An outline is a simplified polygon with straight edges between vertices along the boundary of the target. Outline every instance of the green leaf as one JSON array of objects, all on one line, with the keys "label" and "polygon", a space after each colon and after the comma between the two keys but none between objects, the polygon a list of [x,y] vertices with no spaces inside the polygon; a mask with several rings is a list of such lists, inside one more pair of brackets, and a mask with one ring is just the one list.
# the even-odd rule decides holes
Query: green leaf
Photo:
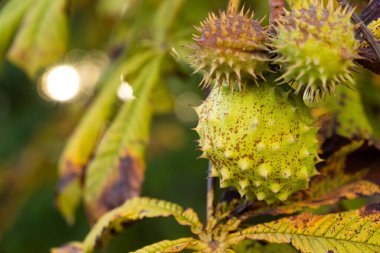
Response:
[{"label": "green leaf", "polygon": [[119,100],[117,96],[117,90],[120,85],[120,78],[122,74],[129,76],[135,73],[145,63],[153,57],[153,52],[150,51],[137,54],[129,59],[122,58],[111,66],[100,81],[99,86],[104,87],[84,116],[75,131],[70,138],[60,159],[59,169],[60,179],[56,199],[58,207],[68,222],[73,224],[74,220],[74,213],[81,199],[82,191],[82,186],[81,182],[85,168],[89,161],[99,140],[102,133],[106,127],[108,121],[114,113],[114,109]]},{"label": "green leaf", "polygon": [[164,114],[172,112],[174,108],[174,100],[170,90],[165,83],[161,82],[160,81],[160,85],[157,85],[153,91],[152,97],[151,98],[152,104],[155,114]]},{"label": "green leaf", "polygon": [[374,203],[357,210],[333,214],[323,215],[313,215],[309,213],[305,213],[297,216],[285,218],[264,224],[259,224],[230,235],[227,243],[234,244],[246,239],[263,240],[273,243],[291,243],[294,247],[302,252],[315,253],[325,252],[334,253],[361,253],[366,252],[371,253],[380,251],[380,203]]},{"label": "green leaf", "polygon": [[128,200],[121,206],[109,212],[103,216],[99,220],[94,226],[84,241],[84,252],[88,253],[93,251],[96,248],[105,246],[107,244],[114,234],[123,230],[125,225],[133,221],[140,220],[146,218],[164,217],[173,216],[181,224],[190,226],[193,232],[197,234],[201,233],[202,229],[202,225],[194,211],[191,209],[184,210],[179,205],[164,201],[146,198],[134,198],[129,200]]},{"label": "green leaf", "polygon": [[203,244],[203,242],[196,240],[193,238],[182,238],[180,239],[171,241],[167,240],[162,241],[145,247],[139,250],[130,253],[169,253],[180,252],[184,250],[185,249],[189,249],[199,251],[200,251],[208,246]]},{"label": "green leaf", "polygon": [[185,1],[186,0],[165,0],[161,5],[156,14],[154,18],[153,25],[153,30],[155,33],[154,35],[155,41],[158,47],[160,47],[165,43],[166,39],[167,36],[170,29],[175,22],[174,20],[178,14],[178,13],[180,9],[183,5]]},{"label": "green leaf", "polygon": [[237,245],[233,247],[233,250],[237,253],[294,253],[299,252],[290,245],[286,244],[265,244],[265,245],[258,241],[246,240],[244,240]]},{"label": "green leaf", "polygon": [[379,81],[376,81],[378,76],[373,74],[373,80],[360,80],[358,87],[361,94],[361,100],[363,104],[365,115],[369,123],[372,128],[375,142],[379,148],[380,146],[380,99],[379,101],[380,93],[380,88]]},{"label": "green leaf", "polygon": [[136,4],[138,2],[135,0],[98,0],[96,8],[98,13],[101,15],[107,16],[115,18],[122,18],[125,11],[129,9],[131,6]]},{"label": "green leaf", "polygon": [[150,102],[151,93],[153,88],[157,83],[159,77],[162,60],[162,56],[157,56],[141,70],[136,80],[132,82],[136,99],[124,103],[110,127],[105,134],[97,148],[94,157],[86,171],[84,193],[84,197],[87,213],[92,221],[96,221],[101,215],[114,208],[122,204],[126,199],[138,196],[140,193],[145,170],[144,153],[148,141],[149,135],[150,124],[153,112]]},{"label": "green leaf", "polygon": [[364,108],[362,104],[362,100],[359,93],[343,85],[338,85],[336,92],[336,96],[330,98],[328,102],[328,109],[332,116],[334,121],[336,122],[335,127],[338,134],[344,137],[351,139],[360,139],[373,140],[373,131],[371,126],[366,116]]},{"label": "green leaf", "polygon": [[34,1],[23,20],[23,24],[17,34],[14,42],[9,51],[9,60],[26,71],[31,77],[34,77],[37,71],[42,68],[55,62],[62,57],[66,49],[66,45],[68,33],[67,20],[67,0],[41,0],[37,1]]},{"label": "green leaf", "polygon": [[1,33],[0,40],[0,63],[3,62],[5,56],[20,25],[25,13],[34,1],[28,0],[12,0],[7,3],[0,11],[0,29]]}]

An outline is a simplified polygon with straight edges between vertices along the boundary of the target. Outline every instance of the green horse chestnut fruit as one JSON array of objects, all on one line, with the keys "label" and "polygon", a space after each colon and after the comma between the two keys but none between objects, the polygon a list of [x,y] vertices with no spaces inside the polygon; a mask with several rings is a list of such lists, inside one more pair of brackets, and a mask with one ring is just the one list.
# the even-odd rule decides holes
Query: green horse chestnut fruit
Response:
[{"label": "green horse chestnut fruit", "polygon": [[200,137],[199,144],[203,153],[202,157],[210,160],[213,166],[212,176],[220,178],[221,187],[227,187],[231,186],[237,189],[241,195],[251,199],[265,200],[266,202],[271,203],[277,200],[284,201],[293,193],[308,188],[309,179],[318,173],[315,168],[315,164],[319,159],[317,152],[318,147],[316,137],[317,130],[308,108],[299,97],[279,86],[275,87],[271,82],[261,82],[258,87],[249,85],[244,91],[231,93],[226,87],[217,87],[213,89],[204,103],[195,108],[199,116],[199,124],[195,129]]}]

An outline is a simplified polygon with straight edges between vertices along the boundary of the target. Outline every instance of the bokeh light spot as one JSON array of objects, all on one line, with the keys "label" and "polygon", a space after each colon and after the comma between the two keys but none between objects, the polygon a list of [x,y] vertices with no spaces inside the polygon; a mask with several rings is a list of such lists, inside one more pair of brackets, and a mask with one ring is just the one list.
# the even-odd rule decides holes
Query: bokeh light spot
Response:
[{"label": "bokeh light spot", "polygon": [[67,65],[62,65],[53,68],[49,70],[46,76],[44,88],[44,92],[50,99],[61,102],[68,101],[72,99],[79,93],[81,81],[80,83],[80,76],[77,70],[73,66]]}]

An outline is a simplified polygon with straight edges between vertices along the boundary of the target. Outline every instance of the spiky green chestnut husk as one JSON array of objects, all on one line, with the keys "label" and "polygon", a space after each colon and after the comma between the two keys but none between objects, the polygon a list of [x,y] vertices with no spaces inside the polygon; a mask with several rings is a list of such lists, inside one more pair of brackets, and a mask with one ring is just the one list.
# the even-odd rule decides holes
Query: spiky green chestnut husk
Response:
[{"label": "spiky green chestnut husk", "polygon": [[283,65],[284,69],[284,73],[279,79],[286,83],[294,81],[293,86],[297,92],[303,92],[305,102],[313,102],[319,99],[325,98],[327,94],[334,92],[337,84],[343,84],[348,85],[354,82],[351,76],[351,71],[354,66],[354,61],[357,57],[358,42],[355,39],[355,26],[351,23],[350,18],[353,12],[340,8],[334,8],[332,0],[325,6],[322,1],[314,0],[303,1],[302,5],[286,13],[285,17],[279,20],[279,24],[276,28],[276,35],[272,40],[272,46],[278,55],[276,62]]},{"label": "spiky green chestnut husk", "polygon": [[237,189],[242,196],[252,199],[264,200],[269,203],[279,200],[284,201],[293,193],[306,188],[311,177],[317,174],[315,163],[318,159],[316,134],[317,130],[313,125],[313,120],[308,109],[300,98],[292,93],[283,91],[283,87],[274,87],[269,83],[262,83],[257,87],[248,87],[245,91],[232,93],[224,87],[214,88],[204,103],[196,108],[199,118],[199,123],[196,129],[200,137],[200,147],[203,152],[202,157],[207,158],[212,162],[213,166],[212,176],[220,178],[221,187],[227,187],[231,186]]},{"label": "spiky green chestnut husk", "polygon": [[194,50],[192,66],[196,72],[202,71],[205,74],[200,86],[208,87],[214,79],[217,86],[224,85],[229,86],[234,89],[236,83],[240,90],[245,87],[245,79],[251,79],[256,80],[260,77],[263,78],[263,71],[268,70],[268,65],[267,48],[265,44],[266,38],[266,32],[260,24],[260,21],[253,20],[253,14],[245,13],[243,9],[238,13],[233,9],[227,12],[222,12],[217,16],[211,12],[208,18],[200,24],[202,26],[195,28],[202,34],[199,36],[195,36],[194,39],[197,45],[190,47]]}]

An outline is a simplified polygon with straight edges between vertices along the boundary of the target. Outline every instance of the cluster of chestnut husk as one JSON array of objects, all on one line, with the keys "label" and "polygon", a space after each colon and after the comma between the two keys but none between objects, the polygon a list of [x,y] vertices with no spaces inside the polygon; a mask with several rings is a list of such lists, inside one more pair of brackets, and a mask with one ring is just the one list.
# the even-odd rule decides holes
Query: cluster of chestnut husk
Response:
[{"label": "cluster of chestnut husk", "polygon": [[218,16],[212,13],[197,28],[199,34],[194,37],[192,67],[203,74],[202,87],[210,87],[211,91],[205,101],[195,109],[199,117],[199,123],[195,129],[200,136],[199,143],[200,149],[203,153],[201,157],[209,159],[212,164],[211,176],[220,178],[220,187],[234,187],[241,195],[250,200],[262,200],[268,203],[287,200],[293,193],[308,188],[310,179],[318,173],[315,165],[319,162],[316,120],[312,117],[310,106],[324,101],[326,97],[333,96],[337,85],[354,86],[352,74],[358,54],[359,43],[355,38],[355,26],[350,20],[352,12],[346,8],[334,7],[331,0],[325,6],[322,1],[310,0],[295,6],[270,27],[263,27],[250,11],[238,10],[231,7],[227,12],[221,11]]}]

